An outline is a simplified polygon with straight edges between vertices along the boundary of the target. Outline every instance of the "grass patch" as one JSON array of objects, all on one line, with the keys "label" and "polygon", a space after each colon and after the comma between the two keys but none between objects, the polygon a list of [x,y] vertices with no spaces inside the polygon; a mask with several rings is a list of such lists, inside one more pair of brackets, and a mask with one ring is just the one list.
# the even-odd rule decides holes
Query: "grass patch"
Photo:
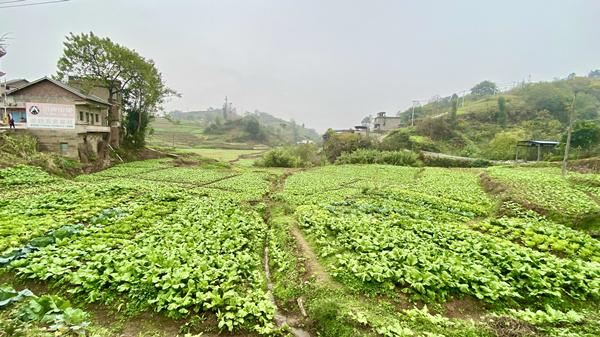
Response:
[{"label": "grass patch", "polygon": [[246,150],[212,149],[192,148],[190,149],[178,149],[177,152],[180,153],[193,153],[212,158],[216,159],[220,161],[231,161],[237,159],[239,156],[244,155],[259,154],[263,151],[255,150]]}]

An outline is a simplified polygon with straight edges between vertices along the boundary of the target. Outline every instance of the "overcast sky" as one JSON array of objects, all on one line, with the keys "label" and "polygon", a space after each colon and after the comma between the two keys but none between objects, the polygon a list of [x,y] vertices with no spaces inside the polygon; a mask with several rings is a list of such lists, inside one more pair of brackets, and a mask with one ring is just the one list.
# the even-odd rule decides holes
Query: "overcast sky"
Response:
[{"label": "overcast sky", "polygon": [[[209,107],[219,108],[227,95],[238,111],[265,111],[287,120],[291,118],[323,132],[329,127],[340,128],[358,125],[364,116],[384,111],[391,115],[410,106],[412,100],[426,100],[437,94],[444,96],[469,89],[482,80],[490,80],[500,84],[524,80],[541,81],[566,76],[573,72],[582,75],[600,67],[600,1],[533,0],[523,1],[451,1],[303,0],[239,1],[165,0],[72,0],[56,4],[0,9],[0,35],[10,32],[8,54],[1,59],[0,70],[7,72],[7,78],[26,78],[30,80],[55,74],[57,61],[62,54],[63,42],[68,33],[93,32],[137,51],[143,56],[154,59],[168,85],[184,95],[164,105],[167,110],[203,110]],[[19,2],[0,1],[0,7],[45,0],[26,0]]]}]

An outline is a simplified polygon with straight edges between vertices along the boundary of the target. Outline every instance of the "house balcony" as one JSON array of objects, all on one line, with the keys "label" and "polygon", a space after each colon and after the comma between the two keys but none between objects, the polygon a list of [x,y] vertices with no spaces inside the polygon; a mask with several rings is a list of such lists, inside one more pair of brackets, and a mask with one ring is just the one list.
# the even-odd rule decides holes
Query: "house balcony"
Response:
[{"label": "house balcony", "polygon": [[109,126],[97,124],[93,125],[87,124],[81,124],[77,123],[75,126],[75,131],[78,133],[110,133],[110,128]]}]

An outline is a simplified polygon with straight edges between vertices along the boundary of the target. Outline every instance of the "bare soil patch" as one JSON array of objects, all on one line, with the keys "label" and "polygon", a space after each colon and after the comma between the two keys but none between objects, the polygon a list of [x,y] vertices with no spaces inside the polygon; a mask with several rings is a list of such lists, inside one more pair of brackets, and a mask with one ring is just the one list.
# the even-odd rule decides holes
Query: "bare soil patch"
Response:
[{"label": "bare soil patch", "polygon": [[512,318],[504,316],[494,318],[489,321],[488,324],[497,337],[513,337],[532,336],[536,336],[536,329],[532,324],[525,322]]},{"label": "bare soil patch", "polygon": [[462,299],[454,298],[450,301],[442,304],[443,312],[443,316],[452,319],[459,318],[457,319],[467,320],[472,319],[476,321],[481,320],[481,317],[487,315],[483,308],[486,308],[486,304],[482,301],[475,298],[470,297],[466,297]]},{"label": "bare soil patch", "polygon": [[307,241],[296,227],[293,227],[291,231],[292,231],[292,235],[296,238],[297,247],[301,255],[305,257],[305,267],[309,275],[315,275],[315,276],[319,282],[327,282],[329,278],[327,273],[319,262],[316,255],[312,249]]}]

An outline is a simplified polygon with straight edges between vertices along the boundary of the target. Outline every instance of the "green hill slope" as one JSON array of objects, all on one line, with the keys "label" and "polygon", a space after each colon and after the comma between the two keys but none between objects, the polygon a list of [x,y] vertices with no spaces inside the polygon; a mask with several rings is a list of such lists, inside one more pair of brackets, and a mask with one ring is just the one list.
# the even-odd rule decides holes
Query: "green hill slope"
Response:
[{"label": "green hill slope", "polygon": [[214,148],[249,149],[258,148],[262,149],[307,140],[320,141],[321,137],[314,129],[306,128],[293,122],[288,122],[263,112],[248,115],[244,117],[237,117],[226,120],[222,120],[222,110],[214,110],[212,111],[172,112],[169,118],[156,118],[152,123],[153,132],[147,140],[150,145],[157,146],[173,147],[179,149]]},{"label": "green hill slope", "polygon": [[[408,127],[393,131],[388,143],[393,143],[394,138],[407,139],[401,134],[408,134],[411,141],[399,145],[412,148],[463,156],[479,157],[503,160],[514,159],[517,140],[531,139],[561,141],[568,127],[570,113],[576,92],[574,129],[594,129],[600,120],[600,80],[592,73],[587,77],[570,76],[566,79],[522,85],[501,94],[494,90],[491,94],[472,93],[463,97],[453,96],[438,98],[422,106],[415,109],[415,127]],[[574,156],[590,156],[599,153],[600,129],[595,129],[574,139]],[[412,108],[398,114],[409,124],[412,114]],[[535,159],[538,152],[534,149],[529,152],[523,151],[523,159]],[[559,156],[563,151],[549,150],[544,152],[544,158]],[[451,116],[454,99],[457,101],[456,118],[454,122]]]}]

